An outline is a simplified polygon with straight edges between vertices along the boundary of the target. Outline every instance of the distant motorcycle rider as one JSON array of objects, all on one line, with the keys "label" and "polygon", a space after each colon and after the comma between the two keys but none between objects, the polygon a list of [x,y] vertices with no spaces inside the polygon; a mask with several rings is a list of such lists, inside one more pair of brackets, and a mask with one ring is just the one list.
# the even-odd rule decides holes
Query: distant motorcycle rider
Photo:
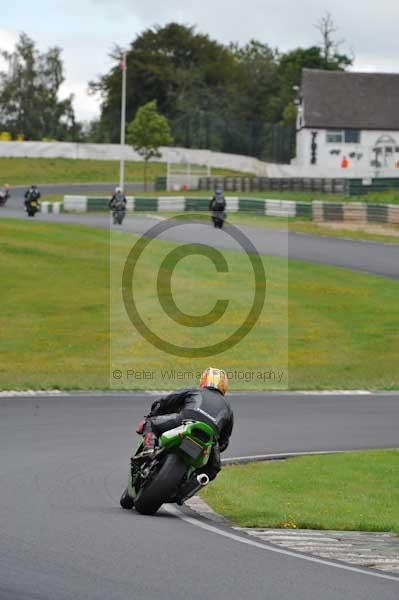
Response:
[{"label": "distant motorcycle rider", "polygon": [[222,185],[218,183],[215,187],[215,192],[209,204],[209,209],[212,213],[212,219],[215,228],[222,228],[225,218],[226,201],[223,194],[223,190]]},{"label": "distant motorcycle rider", "polygon": [[0,206],[4,206],[8,200],[10,196],[10,188],[9,184],[5,184],[3,188],[1,189],[0,190]]},{"label": "distant motorcycle rider", "polygon": [[[127,201],[125,195],[120,187],[116,187],[114,193],[111,198],[109,202],[109,207],[112,212],[113,216],[113,221],[115,225],[118,222],[122,223],[124,215],[126,209]],[[123,218],[118,221],[118,214],[116,213],[120,213],[119,216]]]},{"label": "distant motorcycle rider", "polygon": [[41,197],[41,194],[36,185],[31,185],[29,189],[25,192],[24,199],[25,197],[25,207],[28,208],[32,202],[37,202],[38,205]]},{"label": "distant motorcycle rider", "polygon": [[[214,429],[217,442],[213,448],[207,464],[202,470],[213,481],[221,468],[220,453],[227,449],[233,428],[234,420],[232,409],[225,398],[228,383],[225,371],[215,368],[208,368],[202,373],[199,384],[199,388],[193,388],[171,393],[152,404],[150,413],[146,416],[146,420],[140,423],[137,433],[143,434],[143,454],[151,458],[157,446],[158,438],[161,434],[182,424],[184,420],[196,420],[205,422]],[[186,494],[190,490],[185,490]]]}]

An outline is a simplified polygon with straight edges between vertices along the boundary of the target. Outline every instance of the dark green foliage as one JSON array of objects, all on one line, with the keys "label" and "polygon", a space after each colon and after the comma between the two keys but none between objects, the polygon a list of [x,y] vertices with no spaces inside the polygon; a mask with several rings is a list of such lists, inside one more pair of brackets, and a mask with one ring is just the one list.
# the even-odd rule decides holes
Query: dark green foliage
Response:
[{"label": "dark green foliage", "polygon": [[1,56],[5,59],[8,67],[6,71],[0,71],[0,129],[9,132],[14,138],[19,135],[28,140],[40,140],[47,138],[61,140],[79,140],[80,132],[80,126],[76,123],[72,103],[72,96],[60,101],[58,95],[60,87],[64,81],[63,66],[60,48],[56,47],[50,48],[46,53],[40,53],[35,46],[35,42],[24,33],[21,33],[13,53],[0,51]]},{"label": "dark green foliage", "polygon": [[[302,67],[313,68],[342,69],[351,62],[346,56],[335,53],[326,59],[321,48],[299,49],[283,54],[254,39],[242,47],[236,44],[225,46],[196,31],[191,27],[169,22],[166,26],[146,30],[133,41],[127,54],[127,122],[131,121],[139,107],[155,99],[160,112],[169,119],[175,144],[188,147],[205,148],[256,156],[266,159],[287,160],[292,149],[294,137],[295,109],[293,102],[296,92],[293,86],[299,85]],[[115,66],[97,81],[90,84],[91,90],[102,94],[102,109],[100,122],[90,131],[92,139],[115,142],[119,140],[121,73],[119,69],[120,48],[116,48],[113,54]]]}]

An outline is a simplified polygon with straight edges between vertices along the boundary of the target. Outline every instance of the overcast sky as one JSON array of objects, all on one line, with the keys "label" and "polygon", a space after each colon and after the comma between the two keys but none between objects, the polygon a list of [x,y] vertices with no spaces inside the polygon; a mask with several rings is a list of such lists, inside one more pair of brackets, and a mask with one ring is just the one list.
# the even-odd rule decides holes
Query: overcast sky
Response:
[{"label": "overcast sky", "polygon": [[300,46],[305,47],[319,43],[319,35],[314,25],[327,10],[331,13],[339,30],[336,37],[347,40],[341,50],[355,54],[354,70],[399,72],[399,4],[398,0],[329,0],[318,2],[311,0],[225,0],[36,0],[15,0],[7,3],[7,11],[3,9],[0,24],[0,48],[12,50],[19,33],[23,30],[34,39],[42,51],[53,45],[62,46],[66,77],[62,90],[63,95],[75,94],[74,105],[78,119],[85,120],[95,117],[99,111],[99,99],[87,96],[87,82],[106,72],[112,66],[108,54],[114,44],[127,45],[143,30],[156,24],[162,25],[173,20],[188,25],[196,25],[197,29],[224,43],[235,41],[243,44],[253,38],[284,51]]}]

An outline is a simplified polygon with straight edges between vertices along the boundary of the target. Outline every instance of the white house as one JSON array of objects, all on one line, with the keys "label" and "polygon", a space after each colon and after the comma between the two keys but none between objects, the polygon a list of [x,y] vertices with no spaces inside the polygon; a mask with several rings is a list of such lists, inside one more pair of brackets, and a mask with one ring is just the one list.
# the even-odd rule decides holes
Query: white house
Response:
[{"label": "white house", "polygon": [[399,177],[399,74],[344,72],[304,69],[297,102],[297,155],[292,165],[296,170],[305,172],[309,175],[322,176],[329,174],[336,176],[364,177],[383,176]]}]

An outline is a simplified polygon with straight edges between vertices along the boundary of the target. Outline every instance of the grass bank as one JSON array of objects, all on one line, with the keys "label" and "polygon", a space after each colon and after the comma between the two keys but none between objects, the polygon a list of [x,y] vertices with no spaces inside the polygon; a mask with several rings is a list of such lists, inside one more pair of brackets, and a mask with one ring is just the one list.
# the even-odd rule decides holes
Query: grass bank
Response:
[{"label": "grass bank", "polygon": [[286,460],[225,467],[215,481],[201,493],[205,501],[216,511],[238,526],[253,527],[375,531],[389,531],[399,534],[399,450],[374,450],[323,456],[298,457]]},{"label": "grass bank", "polygon": [[[72,183],[84,183],[119,182],[119,161],[86,160],[80,159],[79,160],[58,158],[8,158],[0,157],[0,187],[8,182],[11,186],[18,185]],[[125,177],[127,182],[144,181],[144,162],[125,161]],[[147,173],[148,181],[152,181],[156,176],[166,176],[166,163],[149,162]],[[225,169],[212,169],[212,175],[226,176],[233,175],[240,175],[241,173]]]},{"label": "grass bank", "polygon": [[65,388],[104,387],[107,381],[104,374],[107,370],[109,329],[108,322],[109,271],[107,233],[93,228],[76,226],[48,225],[36,221],[32,222],[0,220],[0,268],[2,283],[2,310],[0,314],[0,350],[2,357],[0,367],[0,387],[8,389],[43,388],[61,387]]},{"label": "grass bank", "polygon": [[[0,157],[0,187],[8,182],[11,186],[16,185],[71,183],[84,183],[119,182],[119,161],[111,161],[53,158],[26,158]],[[273,191],[257,192],[225,192],[231,196],[240,196],[264,199],[281,199],[308,202],[319,200],[334,202],[365,202],[399,204],[399,190],[392,189],[382,192],[374,192],[360,196],[348,196],[341,194],[337,194],[313,192],[277,192]],[[144,163],[127,161],[125,165],[126,182],[144,181]],[[166,176],[166,164],[151,162],[148,166],[148,180],[152,181],[156,176]],[[212,168],[212,176],[247,176],[249,174],[227,169]],[[210,191],[193,191],[192,195],[209,195]],[[172,195],[180,195],[179,191]],[[181,192],[182,196],[188,192]]]},{"label": "grass bank", "polygon": [[[0,219],[0,266],[3,290],[0,324],[1,336],[0,389],[45,388],[108,388],[111,380],[115,387],[142,389],[171,389],[193,384],[195,380],[180,379],[176,373],[165,376],[164,372],[195,373],[210,361],[244,373],[284,371],[284,378],[280,386],[294,389],[353,388],[399,389],[399,317],[397,309],[399,282],[375,276],[355,273],[341,269],[295,261],[288,264],[283,259],[263,257],[267,277],[267,298],[265,308],[252,332],[238,345],[218,356],[192,359],[172,356],[156,348],[132,327],[121,300],[121,274],[126,256],[137,238],[117,232],[112,234],[95,228]],[[252,287],[241,283],[249,280],[247,259],[240,253],[229,251],[223,253],[232,273],[219,273],[209,267],[209,258],[199,257],[181,260],[176,266],[172,281],[173,296],[180,309],[190,314],[199,315],[208,312],[220,296],[230,299],[229,311],[212,329],[180,327],[164,314],[156,295],[157,275],[160,264],[176,245],[165,242],[152,242],[137,271],[137,302],[144,318],[160,336],[175,343],[199,345],[230,332],[246,315],[253,296]],[[277,380],[251,378],[232,380],[232,389],[267,389],[279,387]],[[120,369],[125,376],[115,381],[111,379],[113,369]],[[141,375],[144,370],[153,374],[148,380]],[[128,378],[127,370],[139,374]],[[110,290],[110,253],[111,257],[111,295]]]}]

